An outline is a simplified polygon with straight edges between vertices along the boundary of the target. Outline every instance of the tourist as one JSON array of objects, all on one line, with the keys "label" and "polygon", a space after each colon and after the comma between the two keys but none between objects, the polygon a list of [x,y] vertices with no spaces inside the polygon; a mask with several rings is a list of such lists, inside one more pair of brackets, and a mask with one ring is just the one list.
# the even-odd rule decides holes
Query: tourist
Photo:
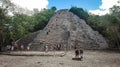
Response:
[{"label": "tourist", "polygon": [[80,57],[82,61],[83,59],[83,50],[81,49],[79,51],[80,53]]},{"label": "tourist", "polygon": [[23,49],[24,51],[24,46],[23,45],[20,46],[22,51]]},{"label": "tourist", "polygon": [[11,49],[12,52],[14,50],[14,46],[12,44]]},{"label": "tourist", "polygon": [[61,44],[57,44],[57,49],[60,50],[61,48]]},{"label": "tourist", "polygon": [[11,45],[7,45],[6,47],[7,51],[10,51],[11,49]]},{"label": "tourist", "polygon": [[79,51],[77,48],[75,51],[75,57],[78,58],[79,58],[79,54],[80,56]]},{"label": "tourist", "polygon": [[48,52],[48,45],[46,43],[45,47],[45,51]]},{"label": "tourist", "polygon": [[28,47],[27,45],[27,51],[31,50],[30,49],[29,45]]},{"label": "tourist", "polygon": [[14,44],[14,50],[16,50],[17,51],[19,47],[17,43],[15,41]]}]

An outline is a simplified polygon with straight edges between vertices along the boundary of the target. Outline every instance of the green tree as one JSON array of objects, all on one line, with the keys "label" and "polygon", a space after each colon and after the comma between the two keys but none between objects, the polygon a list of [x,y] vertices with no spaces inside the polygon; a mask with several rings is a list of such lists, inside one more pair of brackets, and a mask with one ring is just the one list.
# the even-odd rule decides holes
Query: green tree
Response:
[{"label": "green tree", "polygon": [[0,52],[5,45],[6,44],[8,43],[6,42],[8,38],[9,41],[8,37],[10,36],[9,31],[9,24],[8,23],[10,22],[10,18],[6,16],[7,12],[6,9],[4,9],[0,7]]},{"label": "green tree", "polygon": [[70,11],[75,14],[82,19],[84,19],[86,22],[89,16],[87,11],[86,11],[82,8],[75,7],[71,7],[69,11]]},{"label": "green tree", "polygon": [[56,7],[51,7],[51,9],[46,9],[42,11],[41,11],[38,13],[34,15],[34,22],[36,23],[34,27],[34,31],[42,30],[48,23],[50,19],[54,14],[56,10]]},{"label": "green tree", "polygon": [[94,15],[90,15],[87,21],[88,21],[88,23],[93,29],[98,31],[103,35],[109,40],[109,47],[111,48],[115,48],[120,49],[120,6],[112,6],[114,7],[110,8],[110,14],[108,14],[101,16]]},{"label": "green tree", "polygon": [[113,46],[120,49],[120,6],[112,6],[114,7],[110,8],[110,15],[105,19],[108,21],[106,25],[107,29],[106,27],[106,32],[108,35],[109,40],[112,41],[112,46]]},{"label": "green tree", "polygon": [[[51,9],[45,9],[41,11],[36,10],[38,9],[33,10],[36,11],[34,15],[30,16],[20,13],[18,13],[15,11],[13,10],[18,7],[15,6],[17,5],[12,4],[10,0],[0,0],[1,4],[0,2],[1,6],[0,4],[0,50],[6,46],[6,45],[10,44],[11,40],[15,41],[27,34],[31,32],[37,31],[42,29],[46,26],[48,22],[55,12],[56,11],[56,7],[52,7]],[[14,14],[13,16],[9,16],[8,13],[9,11],[13,13]]]},{"label": "green tree", "polygon": [[52,8],[51,6],[51,9],[54,13],[57,9],[54,5]]}]

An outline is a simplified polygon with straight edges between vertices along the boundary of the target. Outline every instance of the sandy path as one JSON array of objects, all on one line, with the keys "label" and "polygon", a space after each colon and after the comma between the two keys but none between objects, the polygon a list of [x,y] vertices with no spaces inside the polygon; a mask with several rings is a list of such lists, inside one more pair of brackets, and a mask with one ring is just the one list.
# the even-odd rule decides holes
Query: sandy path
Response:
[{"label": "sandy path", "polygon": [[120,53],[109,52],[97,51],[83,51],[85,52],[84,55],[84,59],[83,61],[79,61],[71,60],[73,56],[74,58],[74,52],[72,51],[69,52],[68,51],[66,55],[62,57],[56,56],[14,56],[0,55],[0,67],[120,67]]}]

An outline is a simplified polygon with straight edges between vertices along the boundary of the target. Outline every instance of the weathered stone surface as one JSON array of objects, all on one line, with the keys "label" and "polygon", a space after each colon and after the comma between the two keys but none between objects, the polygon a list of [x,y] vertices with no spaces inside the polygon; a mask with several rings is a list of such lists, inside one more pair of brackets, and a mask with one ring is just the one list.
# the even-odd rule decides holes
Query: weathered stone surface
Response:
[{"label": "weathered stone surface", "polygon": [[34,39],[34,37],[35,39],[37,35],[41,32],[43,32],[41,30],[33,33],[31,33],[29,34],[24,36],[18,40],[16,42],[18,46],[18,50],[21,50],[21,46],[25,47],[24,48],[25,51],[27,49],[27,45],[28,47],[29,45]]},{"label": "weathered stone surface", "polygon": [[48,47],[49,45],[49,49],[55,49],[56,45],[59,44],[60,44],[62,48],[60,49],[71,49],[75,48],[92,49],[104,49],[108,47],[108,43],[107,45],[105,38],[100,34],[96,31],[92,30],[92,28],[88,25],[87,25],[85,21],[81,19],[77,16],[67,10],[61,10],[57,12],[56,11],[56,15],[55,13],[54,15],[50,20],[46,27],[42,30],[43,31],[39,33],[32,43],[31,48],[31,49],[36,50],[44,50],[43,44],[44,46],[46,43]]}]

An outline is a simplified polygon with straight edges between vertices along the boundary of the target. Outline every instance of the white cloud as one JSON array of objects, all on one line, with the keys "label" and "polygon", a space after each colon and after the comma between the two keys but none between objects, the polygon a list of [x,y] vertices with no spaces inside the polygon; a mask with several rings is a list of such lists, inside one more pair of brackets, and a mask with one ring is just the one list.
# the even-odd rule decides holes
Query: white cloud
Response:
[{"label": "white cloud", "polygon": [[19,6],[20,6],[24,8],[28,8],[26,9],[33,10],[35,8],[36,8],[40,10],[43,8],[47,8],[48,2],[48,0],[12,0],[12,2]]},{"label": "white cloud", "polygon": [[118,4],[118,1],[120,0],[102,0],[102,5],[98,8],[104,9],[108,9],[112,7],[114,6],[112,5],[119,5],[120,6],[120,4]]},{"label": "white cloud", "polygon": [[110,10],[102,10],[98,9],[96,10],[90,10],[89,12],[96,15],[104,15],[110,12],[108,11]]},{"label": "white cloud", "polygon": [[99,7],[99,9],[93,10],[89,10],[89,12],[97,15],[104,15],[108,13],[109,13],[109,8],[113,7],[115,5],[120,6],[120,4],[118,4],[118,1],[120,1],[120,0],[106,0],[102,0],[102,3]]}]

